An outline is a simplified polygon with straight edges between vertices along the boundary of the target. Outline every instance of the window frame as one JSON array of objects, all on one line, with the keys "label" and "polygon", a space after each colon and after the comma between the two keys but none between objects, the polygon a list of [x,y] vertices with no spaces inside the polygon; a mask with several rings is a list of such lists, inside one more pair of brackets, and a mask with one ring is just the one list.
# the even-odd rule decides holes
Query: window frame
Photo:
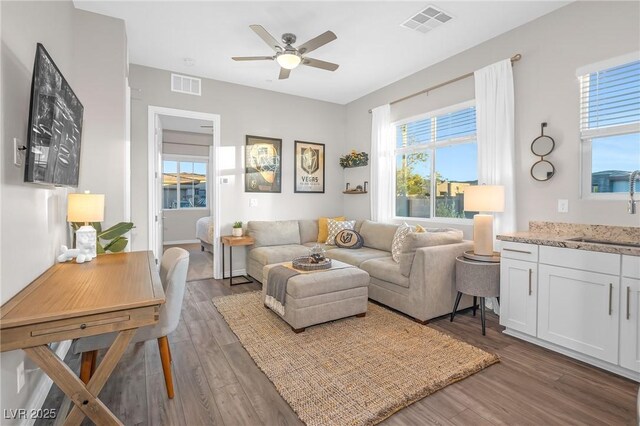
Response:
[{"label": "window frame", "polygon": [[612,200],[624,200],[628,199],[628,192],[592,192],[592,178],[593,152],[592,143],[593,139],[614,136],[621,136],[636,133],[640,133],[640,122],[629,123],[598,127],[590,129],[582,129],[582,117],[584,112],[582,109],[583,78],[593,73],[602,71],[632,62],[638,61],[640,57],[640,52],[635,52],[628,54],[584,66],[576,70],[576,76],[578,80],[578,104],[579,108],[578,121],[578,126],[580,145],[580,198],[587,200],[599,200],[603,201]]},{"label": "window frame", "polygon": [[[176,161],[178,164],[178,176],[180,172],[180,162],[187,162],[206,163],[206,178],[208,183],[210,176],[210,172],[209,157],[207,156],[182,154],[166,154],[162,156],[162,172],[164,175],[164,161]],[[210,211],[210,203],[209,188],[207,185],[207,190],[205,195],[206,201],[206,207],[181,207],[179,202],[177,202],[177,207],[172,209],[162,209],[163,212],[180,211],[180,210],[187,211]],[[176,188],[178,196],[180,193],[180,179],[177,179],[177,186]],[[163,191],[162,205],[164,205],[164,193]]]},{"label": "window frame", "polygon": [[[393,180],[392,184],[393,190],[392,202],[394,214],[392,218],[395,221],[408,221],[426,223],[445,223],[461,225],[469,225],[473,224],[473,219],[463,218],[439,217],[435,217],[436,207],[436,203],[432,201],[437,189],[437,183],[436,179],[430,178],[430,204],[429,208],[430,218],[399,216],[396,215],[396,198],[395,193],[397,186],[397,155],[406,154],[428,150],[433,153],[430,157],[431,176],[435,176],[436,171],[436,157],[435,153],[437,148],[468,143],[474,141],[478,145],[477,136],[477,129],[473,135],[458,137],[437,141],[433,136],[437,130],[437,126],[433,126],[431,131],[432,135],[431,141],[424,144],[408,146],[403,148],[397,148],[395,137],[393,140],[393,154],[392,158],[393,176]],[[395,135],[397,127],[402,125],[421,120],[432,118],[466,109],[476,105],[475,99],[472,99],[442,108],[406,118],[391,123]]]}]

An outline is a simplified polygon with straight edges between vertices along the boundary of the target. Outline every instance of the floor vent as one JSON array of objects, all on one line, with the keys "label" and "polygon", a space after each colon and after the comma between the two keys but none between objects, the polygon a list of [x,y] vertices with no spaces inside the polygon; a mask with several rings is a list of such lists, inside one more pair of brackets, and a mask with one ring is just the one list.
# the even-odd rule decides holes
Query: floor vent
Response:
[{"label": "floor vent", "polygon": [[179,93],[201,96],[201,79],[172,73],[171,76],[171,91]]},{"label": "floor vent", "polygon": [[406,28],[424,33],[428,32],[451,20],[452,16],[446,13],[437,7],[430,5],[413,16],[401,24],[401,26]]}]

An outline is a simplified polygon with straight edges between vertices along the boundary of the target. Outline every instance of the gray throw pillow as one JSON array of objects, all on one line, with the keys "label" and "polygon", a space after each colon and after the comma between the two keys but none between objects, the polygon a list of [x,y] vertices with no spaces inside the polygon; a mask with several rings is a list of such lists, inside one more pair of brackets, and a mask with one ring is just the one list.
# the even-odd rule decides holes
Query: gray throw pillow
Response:
[{"label": "gray throw pillow", "polygon": [[342,229],[335,237],[335,245],[340,248],[354,249],[358,249],[362,247],[364,243],[363,237],[356,231],[347,229]]}]

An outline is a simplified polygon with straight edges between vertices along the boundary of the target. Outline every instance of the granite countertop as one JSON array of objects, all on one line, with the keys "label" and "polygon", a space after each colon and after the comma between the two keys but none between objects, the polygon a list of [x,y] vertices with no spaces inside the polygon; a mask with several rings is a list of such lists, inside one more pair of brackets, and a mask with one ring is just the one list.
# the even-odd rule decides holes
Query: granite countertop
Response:
[{"label": "granite countertop", "polygon": [[497,240],[567,248],[592,251],[627,255],[640,256],[640,246],[636,247],[623,245],[605,244],[593,242],[569,241],[572,239],[581,237],[610,242],[616,242],[640,245],[640,227],[627,227],[596,225],[568,224],[547,222],[530,222],[529,231],[503,234],[497,236]]}]

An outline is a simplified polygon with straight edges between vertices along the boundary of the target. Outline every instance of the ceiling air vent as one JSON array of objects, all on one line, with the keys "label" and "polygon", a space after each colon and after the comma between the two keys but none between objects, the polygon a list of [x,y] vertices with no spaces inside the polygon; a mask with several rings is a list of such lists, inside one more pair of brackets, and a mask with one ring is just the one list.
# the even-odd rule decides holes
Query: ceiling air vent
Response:
[{"label": "ceiling air vent", "polygon": [[201,96],[201,79],[182,75],[175,74],[171,74],[171,91],[179,93]]},{"label": "ceiling air vent", "polygon": [[451,20],[452,16],[444,12],[440,9],[431,5],[416,14],[400,25],[403,27],[424,33],[428,32]]}]

